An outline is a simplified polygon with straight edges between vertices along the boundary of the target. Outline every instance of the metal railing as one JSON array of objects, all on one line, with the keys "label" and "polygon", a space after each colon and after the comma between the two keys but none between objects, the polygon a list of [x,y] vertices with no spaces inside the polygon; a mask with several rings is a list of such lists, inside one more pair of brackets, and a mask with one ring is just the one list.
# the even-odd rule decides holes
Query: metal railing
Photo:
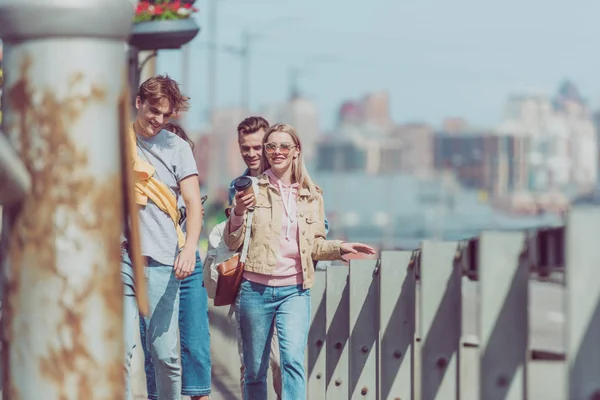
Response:
[{"label": "metal railing", "polygon": [[[425,241],[420,249],[412,251],[384,251],[379,260],[355,260],[349,266],[332,266],[326,271],[318,271],[312,291],[312,316],[307,353],[307,375],[310,399],[417,399],[428,400],[513,399],[584,400],[600,398],[600,235],[600,208],[583,207],[571,210],[565,227],[526,232],[485,232],[478,238],[460,242]],[[227,371],[234,383],[239,377],[239,359],[234,348],[222,353],[224,344],[236,342],[234,328],[224,323],[222,310],[213,309],[211,317],[213,346],[222,346],[214,352],[219,369]]]}]

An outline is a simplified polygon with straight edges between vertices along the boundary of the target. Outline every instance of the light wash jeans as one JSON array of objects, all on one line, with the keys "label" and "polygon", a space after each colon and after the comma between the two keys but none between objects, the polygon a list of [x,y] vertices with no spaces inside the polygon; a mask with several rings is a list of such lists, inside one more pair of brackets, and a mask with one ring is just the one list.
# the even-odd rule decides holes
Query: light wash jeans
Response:
[{"label": "light wash jeans", "polygon": [[[208,315],[208,297],[203,281],[203,266],[199,253],[197,253],[195,270],[192,274],[181,282],[180,291],[179,318],[179,326],[181,345],[182,385],[181,394],[185,396],[208,396],[211,391],[211,374],[210,337]],[[154,400],[158,399],[156,385],[155,372],[150,353],[146,345],[142,342],[145,358],[146,385],[149,399]],[[140,333],[142,337],[146,336],[146,326],[144,318],[140,318]]]},{"label": "light wash jeans", "polygon": [[278,287],[271,287],[243,280],[236,303],[238,323],[242,339],[243,360],[245,368],[244,387],[244,399],[253,400],[267,400],[267,375],[273,330],[276,325],[279,341],[282,394],[282,400],[306,400],[306,384],[304,364],[310,321],[311,310],[309,289],[303,289],[301,285]]},{"label": "light wash jeans", "polygon": [[[273,330],[273,332],[270,349],[270,365],[273,381],[273,388],[276,394],[277,400],[281,400],[282,386],[281,380],[280,359],[279,343],[276,326]],[[238,350],[241,364],[240,373],[240,382],[242,397],[244,392],[245,370],[243,356],[243,349],[240,325],[236,322],[236,327]],[[245,398],[241,398],[245,400]]]},{"label": "light wash jeans", "polygon": [[[145,343],[152,357],[155,373],[158,398],[162,400],[181,400],[181,377],[179,361],[178,336],[179,294],[180,281],[176,279],[172,266],[161,264],[149,257],[145,273],[148,288],[149,316],[143,318],[147,329],[145,338],[141,338]],[[139,326],[135,320],[138,310],[134,298],[131,304],[126,296],[125,313],[125,327],[124,331],[126,347],[125,365],[126,377],[126,400],[131,399],[130,376],[130,366],[135,340],[135,335],[139,330]],[[128,287],[133,293],[133,274],[129,257],[124,253],[122,260],[122,274],[127,295]]]},{"label": "light wash jeans", "polygon": [[179,297],[180,282],[175,276],[173,266],[161,264],[149,257],[145,273],[148,286],[149,316],[145,317],[146,333],[145,344],[150,353],[155,371],[156,386],[158,400],[181,400],[181,375],[179,359],[178,337]]}]

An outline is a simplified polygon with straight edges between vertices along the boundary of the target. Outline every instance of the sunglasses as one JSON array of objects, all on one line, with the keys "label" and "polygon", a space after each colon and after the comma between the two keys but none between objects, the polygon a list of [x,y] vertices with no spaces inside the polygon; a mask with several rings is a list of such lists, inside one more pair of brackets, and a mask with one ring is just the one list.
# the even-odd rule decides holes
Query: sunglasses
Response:
[{"label": "sunglasses", "polygon": [[284,143],[277,144],[277,143],[272,142],[270,143],[265,144],[265,150],[267,154],[273,154],[276,150],[278,147],[280,150],[281,154],[286,155],[290,152],[292,148],[297,147],[297,146],[291,143],[284,142]]}]

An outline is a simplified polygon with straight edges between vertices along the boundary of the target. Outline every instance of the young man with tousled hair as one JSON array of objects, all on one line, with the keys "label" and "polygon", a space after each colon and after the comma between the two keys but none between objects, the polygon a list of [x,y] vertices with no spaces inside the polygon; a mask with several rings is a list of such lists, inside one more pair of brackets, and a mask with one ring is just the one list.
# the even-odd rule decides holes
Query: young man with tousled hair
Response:
[{"label": "young man with tousled hair", "polygon": [[[128,135],[134,149],[131,155],[135,181],[136,199],[139,209],[141,252],[146,261],[145,273],[147,282],[150,313],[145,319],[147,329],[144,341],[151,355],[155,371],[157,398],[163,400],[179,400],[181,396],[181,380],[179,359],[178,336],[179,293],[180,281],[191,275],[195,267],[197,246],[202,226],[202,209],[197,168],[190,146],[187,142],[164,128],[173,115],[189,110],[189,98],[181,93],[178,83],[169,77],[158,75],[147,80],[140,86],[136,99],[136,117]],[[125,286],[125,340],[126,344],[127,398],[131,398],[129,371],[136,329],[135,319],[137,312],[133,291],[134,283],[126,241],[123,246],[122,263],[122,274]],[[186,234],[179,225],[180,214],[176,203],[181,196],[187,211]]]}]

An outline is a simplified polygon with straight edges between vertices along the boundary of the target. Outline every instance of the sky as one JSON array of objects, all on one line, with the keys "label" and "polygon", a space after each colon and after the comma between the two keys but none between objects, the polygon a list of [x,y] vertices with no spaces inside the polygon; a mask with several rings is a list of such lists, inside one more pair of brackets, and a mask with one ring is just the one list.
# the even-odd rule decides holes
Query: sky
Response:
[{"label": "sky", "polygon": [[[392,119],[398,123],[426,122],[438,127],[446,116],[462,116],[475,126],[492,127],[501,121],[505,99],[511,94],[534,93],[553,94],[562,80],[571,78],[593,107],[600,107],[600,0],[506,0],[490,3],[479,0],[345,0],[197,0],[197,19],[202,30],[190,45],[190,71],[187,91],[193,100],[189,118],[189,128],[198,129],[206,124],[207,96],[208,30],[207,1],[218,1],[218,41],[219,45],[240,46],[243,28],[262,35],[251,44],[251,108],[256,112],[262,106],[283,101],[289,97],[289,72],[292,67],[304,70],[299,80],[301,93],[318,104],[322,129],[333,129],[340,104],[347,99],[359,99],[369,92],[384,90],[390,93]],[[221,52],[218,56],[217,106],[236,106],[240,104],[240,57]],[[182,81],[182,52],[177,49],[160,52],[157,64],[157,72],[166,72]]]}]

